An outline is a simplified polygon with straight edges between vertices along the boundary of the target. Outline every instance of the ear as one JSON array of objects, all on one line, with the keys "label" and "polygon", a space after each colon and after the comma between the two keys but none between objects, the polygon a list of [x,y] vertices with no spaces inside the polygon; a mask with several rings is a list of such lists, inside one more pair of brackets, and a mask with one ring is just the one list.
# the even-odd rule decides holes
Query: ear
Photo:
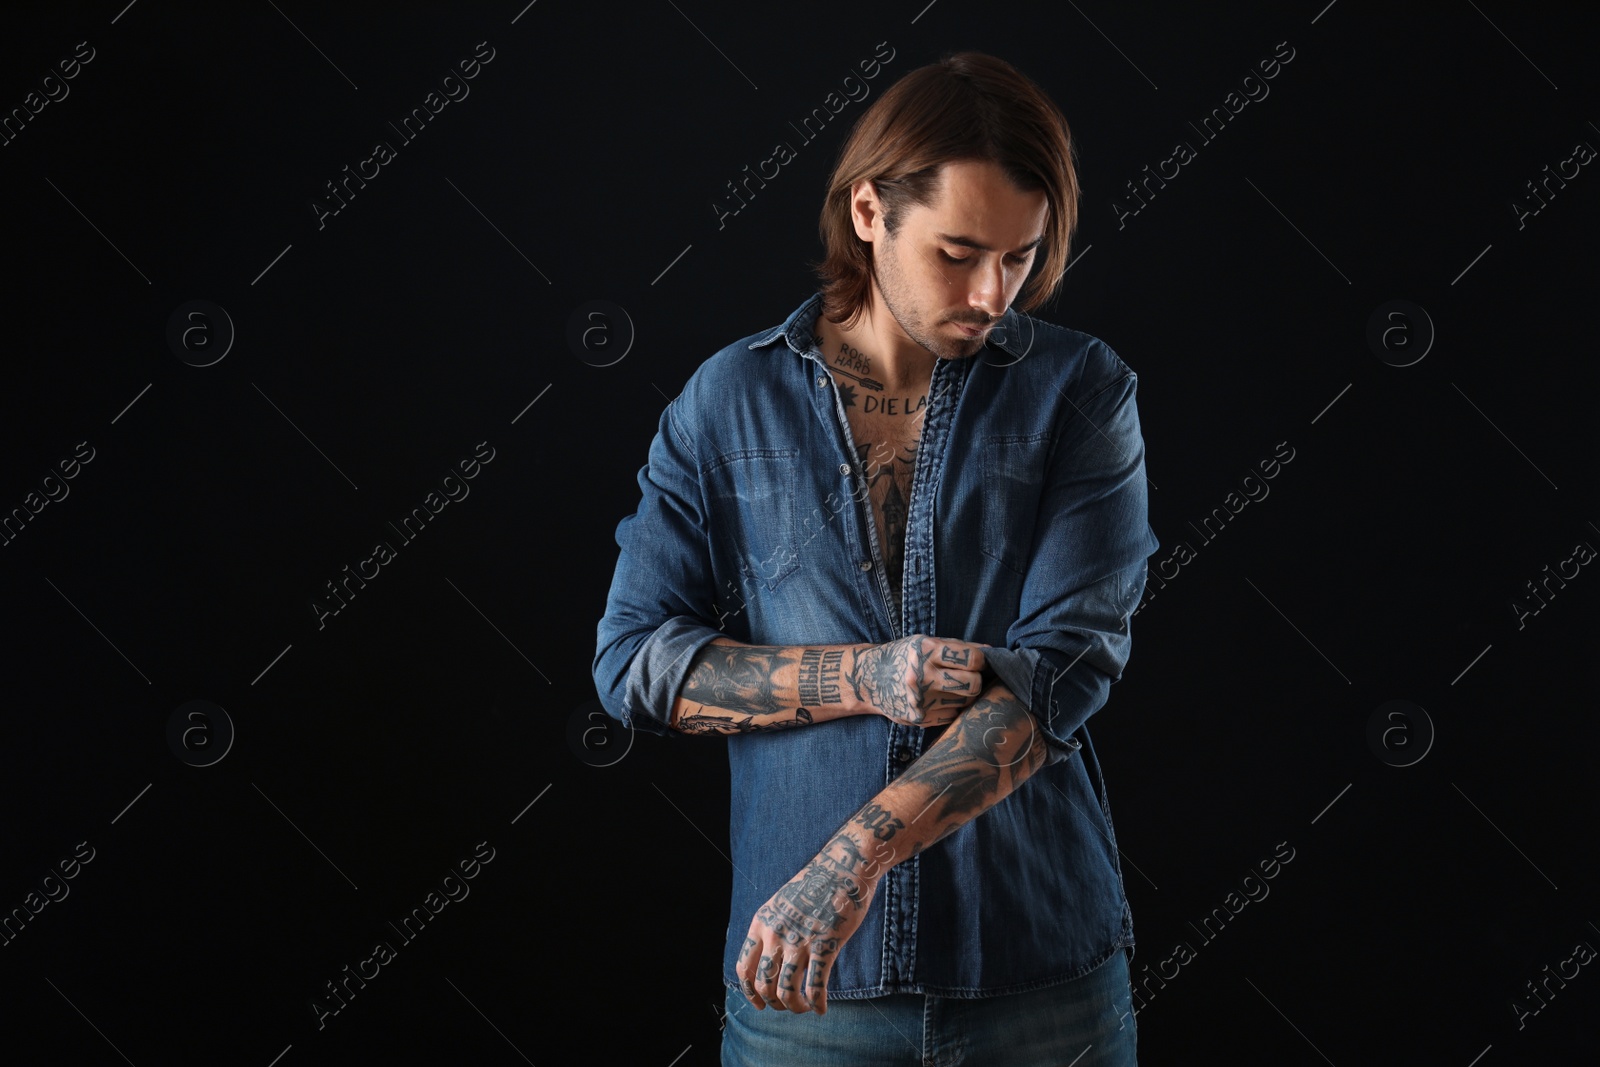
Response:
[{"label": "ear", "polygon": [[855,183],[851,190],[850,213],[853,226],[858,238],[869,243],[875,241],[882,228],[882,218],[883,206],[870,180],[864,179]]}]

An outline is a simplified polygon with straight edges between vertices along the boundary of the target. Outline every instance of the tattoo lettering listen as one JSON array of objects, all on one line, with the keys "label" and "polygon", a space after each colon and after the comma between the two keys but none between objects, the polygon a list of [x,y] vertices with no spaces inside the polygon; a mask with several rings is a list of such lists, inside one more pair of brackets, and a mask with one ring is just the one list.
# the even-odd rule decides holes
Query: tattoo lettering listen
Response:
[{"label": "tattoo lettering listen", "polygon": [[805,705],[841,704],[842,700],[839,684],[843,650],[805,649],[803,653],[798,675],[798,691],[800,702]]}]

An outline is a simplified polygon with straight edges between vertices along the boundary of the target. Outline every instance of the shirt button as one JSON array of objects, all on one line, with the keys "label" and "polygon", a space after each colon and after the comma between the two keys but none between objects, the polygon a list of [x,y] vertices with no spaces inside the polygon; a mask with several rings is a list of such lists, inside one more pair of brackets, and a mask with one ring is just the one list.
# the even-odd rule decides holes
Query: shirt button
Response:
[{"label": "shirt button", "polygon": [[816,379],[816,383],[820,388],[826,385],[826,375],[819,374]]},{"label": "shirt button", "polygon": [[848,476],[852,470],[848,464],[841,464],[839,467],[840,474]]},{"label": "shirt button", "polygon": [[864,560],[860,562],[860,569],[864,572],[870,571],[872,568],[872,561],[868,560]]},{"label": "shirt button", "polygon": [[903,745],[895,747],[894,754],[895,760],[901,763],[908,763],[912,761],[915,755],[914,751],[908,746]]}]

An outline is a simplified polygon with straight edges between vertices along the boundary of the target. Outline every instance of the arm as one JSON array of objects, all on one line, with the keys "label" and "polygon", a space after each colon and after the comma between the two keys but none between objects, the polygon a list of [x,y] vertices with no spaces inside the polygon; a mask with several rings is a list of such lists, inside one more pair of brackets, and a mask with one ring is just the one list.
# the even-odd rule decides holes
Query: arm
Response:
[{"label": "arm", "polygon": [[991,685],[911,767],[858,811],[798,875],[771,897],[754,917],[736,966],[746,993],[756,1007],[825,1014],[827,977],[841,947],[859,926],[886,871],[946,837],[1010,795],[1047,762],[1046,745],[1035,719],[1021,700],[1003,684]]},{"label": "arm", "polygon": [[752,646],[723,637],[712,640],[696,654],[670,713],[670,727],[684,734],[761,732],[786,729],[853,715],[878,714],[907,725],[944,726],[975,699],[981,684],[983,646],[914,634],[883,645]]},{"label": "arm", "polygon": [[692,407],[687,392],[664,409],[644,467],[637,473],[641,499],[636,512],[620,521],[615,535],[620,551],[604,614],[597,627],[597,646],[592,672],[602,708],[626,726],[650,733],[736,733],[783,729],[850,715],[877,713],[909,726],[945,725],[980,691],[985,646],[915,634],[883,645],[751,646],[727,638],[712,623],[716,585],[708,546],[716,525],[701,495],[693,427],[679,422]]},{"label": "arm", "polygon": [[1148,524],[1144,445],[1136,403],[1137,377],[1107,346],[1095,341],[1079,390],[1064,407],[1044,480],[1033,537],[1033,551],[1005,646],[987,649],[985,661],[1002,682],[1025,703],[1035,718],[1052,763],[1072,757],[1082,743],[1074,736],[1108,700],[1110,686],[1120,678],[1131,653],[1131,617],[1143,593],[1147,558],[1161,546]]},{"label": "arm", "polygon": [[[907,771],[859,810],[804,869],[759,909],[739,956],[738,969],[752,1003],[790,1010],[824,1010],[828,973],[839,950],[859,926],[886,870],[933,845],[1010,795],[1041,767],[1070,757],[1080,745],[1074,735],[1106,701],[1110,684],[1119,679],[1131,648],[1129,618],[1143,590],[1146,557],[1160,546],[1147,522],[1143,444],[1135,401],[1137,378],[1107,347],[1097,341],[1075,396],[1067,398],[1044,479],[1034,534],[1034,550],[1005,647],[985,648],[985,663],[999,679]],[[1050,383],[1040,381],[1039,395],[1048,395]]]}]

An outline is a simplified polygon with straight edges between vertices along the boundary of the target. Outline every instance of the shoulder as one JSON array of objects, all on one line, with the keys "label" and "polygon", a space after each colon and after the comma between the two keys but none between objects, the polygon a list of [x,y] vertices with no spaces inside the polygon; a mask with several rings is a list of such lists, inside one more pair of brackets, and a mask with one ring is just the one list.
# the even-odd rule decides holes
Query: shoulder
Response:
[{"label": "shoulder", "polygon": [[1014,310],[1010,315],[1000,336],[991,339],[991,352],[986,362],[1003,370],[1013,383],[1027,389],[1048,388],[1061,389],[1074,398],[1091,398],[1106,388],[1130,378],[1136,379],[1136,373],[1109,344],[1093,334],[1054,323]]},{"label": "shoulder", "polygon": [[767,425],[804,397],[797,384],[809,380],[801,355],[791,345],[791,340],[804,331],[797,323],[797,317],[808,305],[803,305],[780,323],[736,339],[715,351],[694,368],[672,405],[673,419],[705,436],[708,446],[725,436],[742,434],[740,427]]},{"label": "shoulder", "polygon": [[731,342],[709,356],[693,372],[685,389],[686,394],[693,388],[696,400],[714,401],[734,390],[742,394],[765,385],[791,380],[796,371],[800,352],[808,350],[820,300],[820,294],[813,294],[776,324]]},{"label": "shoulder", "polygon": [[783,357],[793,354],[781,334],[774,337],[774,330],[770,328],[738,339],[713,352],[694,371],[685,387],[686,393],[691,386],[706,400],[713,400],[731,390],[745,391],[756,385],[780,375],[791,363]]}]

